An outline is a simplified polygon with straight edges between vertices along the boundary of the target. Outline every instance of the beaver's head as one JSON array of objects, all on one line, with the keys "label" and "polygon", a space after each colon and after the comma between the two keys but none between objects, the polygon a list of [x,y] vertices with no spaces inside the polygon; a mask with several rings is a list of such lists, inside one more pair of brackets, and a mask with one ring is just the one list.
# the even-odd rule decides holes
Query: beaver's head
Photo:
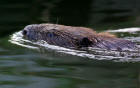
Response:
[{"label": "beaver's head", "polygon": [[[77,34],[79,33],[79,31],[74,29],[70,30],[68,29],[72,28],[72,27],[60,25],[50,24],[32,24],[34,25],[30,25],[26,26],[22,32],[23,35],[30,40],[45,40],[47,43],[60,46],[67,47],[87,47],[91,45],[92,43],[83,33],[83,36],[81,32],[81,34]],[[72,32],[72,30],[75,30],[75,32]]]}]

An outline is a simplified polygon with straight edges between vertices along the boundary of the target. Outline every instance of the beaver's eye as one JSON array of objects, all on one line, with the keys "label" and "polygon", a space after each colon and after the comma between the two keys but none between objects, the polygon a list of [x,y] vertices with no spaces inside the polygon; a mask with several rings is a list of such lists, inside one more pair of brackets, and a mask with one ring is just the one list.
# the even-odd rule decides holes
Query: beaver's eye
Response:
[{"label": "beaver's eye", "polygon": [[49,37],[54,37],[54,34],[50,32],[46,35]]}]

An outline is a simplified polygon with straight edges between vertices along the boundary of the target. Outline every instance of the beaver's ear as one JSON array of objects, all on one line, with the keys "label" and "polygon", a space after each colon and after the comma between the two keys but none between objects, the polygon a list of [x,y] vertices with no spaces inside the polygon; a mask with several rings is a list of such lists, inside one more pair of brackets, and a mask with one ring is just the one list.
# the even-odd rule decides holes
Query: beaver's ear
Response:
[{"label": "beaver's ear", "polygon": [[92,42],[93,41],[90,41],[87,37],[83,37],[80,41],[80,46],[83,47],[87,47],[91,46]]}]

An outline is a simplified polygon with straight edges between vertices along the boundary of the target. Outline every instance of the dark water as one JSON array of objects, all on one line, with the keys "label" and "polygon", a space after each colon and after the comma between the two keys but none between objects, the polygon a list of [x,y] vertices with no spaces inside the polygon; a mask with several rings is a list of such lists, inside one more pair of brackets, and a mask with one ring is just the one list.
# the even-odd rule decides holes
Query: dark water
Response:
[{"label": "dark water", "polygon": [[[75,26],[81,26],[90,27],[96,29],[96,31],[104,31],[108,29],[115,29],[133,27],[140,27],[140,9],[139,0],[80,0],[26,0],[28,1],[22,0],[0,0],[0,12],[1,10],[0,19],[0,88],[140,88],[140,62],[117,62],[105,60],[96,60],[77,56],[69,55],[61,53],[62,54],[52,51],[47,51],[45,52],[24,47],[13,44],[8,41],[10,37],[14,32],[22,30],[26,25],[36,23],[56,23]],[[121,37],[133,37],[138,40],[138,38],[139,34],[138,32],[136,37],[134,34],[127,33],[122,36],[118,34]]]}]

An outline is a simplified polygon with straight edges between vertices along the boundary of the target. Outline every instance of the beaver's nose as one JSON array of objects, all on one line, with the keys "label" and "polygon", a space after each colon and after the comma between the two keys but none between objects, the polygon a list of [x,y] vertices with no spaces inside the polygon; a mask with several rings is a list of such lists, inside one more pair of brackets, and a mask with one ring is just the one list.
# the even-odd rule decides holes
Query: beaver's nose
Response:
[{"label": "beaver's nose", "polygon": [[23,30],[22,33],[24,35],[28,34],[27,33],[27,30]]}]

